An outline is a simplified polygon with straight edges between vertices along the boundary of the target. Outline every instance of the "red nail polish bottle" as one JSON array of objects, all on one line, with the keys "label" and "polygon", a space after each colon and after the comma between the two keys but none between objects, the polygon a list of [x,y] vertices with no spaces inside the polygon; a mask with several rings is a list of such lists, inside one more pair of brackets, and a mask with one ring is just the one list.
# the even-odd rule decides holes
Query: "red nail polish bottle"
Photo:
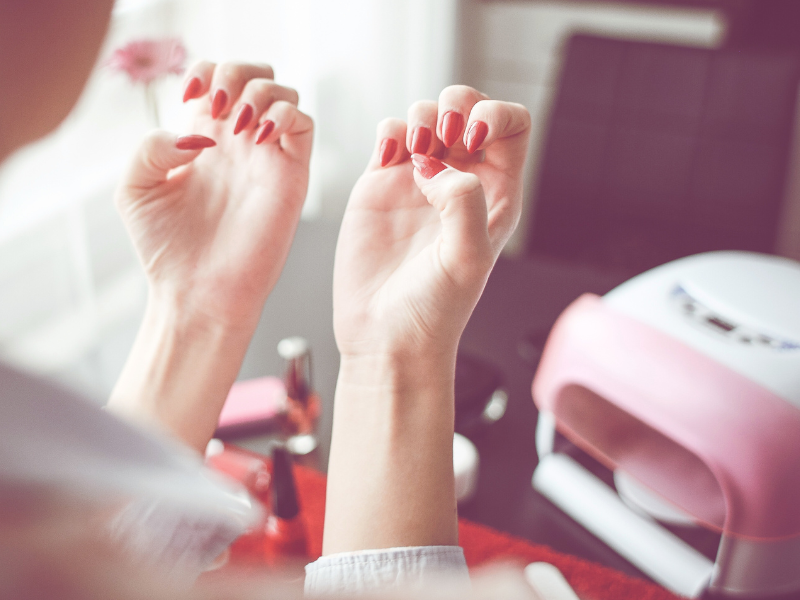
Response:
[{"label": "red nail polish bottle", "polygon": [[272,476],[270,490],[270,513],[267,519],[264,538],[264,556],[267,563],[273,565],[295,562],[299,559],[306,558],[308,554],[306,530],[298,502],[291,457],[288,451],[280,446],[275,446],[272,455]]},{"label": "red nail polish bottle", "polygon": [[287,397],[287,412],[285,421],[286,447],[292,454],[300,456],[309,454],[318,447],[317,425],[321,407],[320,397],[312,390],[310,368],[310,349],[307,341],[301,337],[290,337],[280,341],[278,345],[278,353],[285,360],[284,375]]}]

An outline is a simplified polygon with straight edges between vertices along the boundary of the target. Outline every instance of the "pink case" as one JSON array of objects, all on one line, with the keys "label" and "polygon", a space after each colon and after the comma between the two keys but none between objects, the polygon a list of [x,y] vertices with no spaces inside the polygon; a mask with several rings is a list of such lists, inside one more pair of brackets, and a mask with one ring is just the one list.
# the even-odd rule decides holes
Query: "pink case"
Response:
[{"label": "pink case", "polygon": [[216,433],[217,437],[248,432],[254,432],[259,429],[268,429],[277,417],[286,411],[286,391],[285,386],[281,379],[271,376],[236,382],[231,389],[221,412]]}]

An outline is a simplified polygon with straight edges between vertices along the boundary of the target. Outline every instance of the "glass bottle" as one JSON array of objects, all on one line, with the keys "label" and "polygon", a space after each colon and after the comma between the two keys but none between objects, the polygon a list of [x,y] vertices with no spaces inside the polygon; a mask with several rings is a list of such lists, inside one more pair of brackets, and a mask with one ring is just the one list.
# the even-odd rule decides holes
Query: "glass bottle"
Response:
[{"label": "glass bottle", "polygon": [[284,360],[284,383],[286,387],[287,401],[285,425],[286,447],[293,455],[307,455],[318,447],[317,427],[320,411],[320,398],[313,390],[311,382],[310,348],[306,339],[298,336],[282,339],[277,346],[278,353]]}]

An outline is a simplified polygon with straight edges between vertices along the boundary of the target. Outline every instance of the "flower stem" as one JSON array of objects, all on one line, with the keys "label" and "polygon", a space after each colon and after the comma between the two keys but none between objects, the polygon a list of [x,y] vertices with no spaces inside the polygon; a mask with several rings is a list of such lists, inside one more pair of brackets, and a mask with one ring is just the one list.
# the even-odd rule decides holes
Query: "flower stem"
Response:
[{"label": "flower stem", "polygon": [[160,128],[160,119],[157,99],[155,87],[151,81],[144,86],[145,94],[145,98],[150,119],[152,123],[155,127]]}]

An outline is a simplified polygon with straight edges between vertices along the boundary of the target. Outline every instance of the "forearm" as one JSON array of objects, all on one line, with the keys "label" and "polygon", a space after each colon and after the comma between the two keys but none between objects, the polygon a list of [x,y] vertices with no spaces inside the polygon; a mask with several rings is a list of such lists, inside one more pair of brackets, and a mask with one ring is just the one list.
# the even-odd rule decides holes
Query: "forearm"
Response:
[{"label": "forearm", "polygon": [[400,359],[387,357],[363,359],[343,358],[336,391],[332,441],[329,466],[323,554],[349,551],[407,546],[457,545],[457,517],[452,460],[455,356],[448,354],[438,359],[425,362],[422,356]]},{"label": "forearm", "polygon": [[150,296],[143,321],[127,361],[110,397],[108,409],[126,417],[162,428],[198,451],[203,452],[216,427],[218,417],[231,386],[236,378],[255,326],[255,321],[232,328],[187,310],[178,303]]}]

